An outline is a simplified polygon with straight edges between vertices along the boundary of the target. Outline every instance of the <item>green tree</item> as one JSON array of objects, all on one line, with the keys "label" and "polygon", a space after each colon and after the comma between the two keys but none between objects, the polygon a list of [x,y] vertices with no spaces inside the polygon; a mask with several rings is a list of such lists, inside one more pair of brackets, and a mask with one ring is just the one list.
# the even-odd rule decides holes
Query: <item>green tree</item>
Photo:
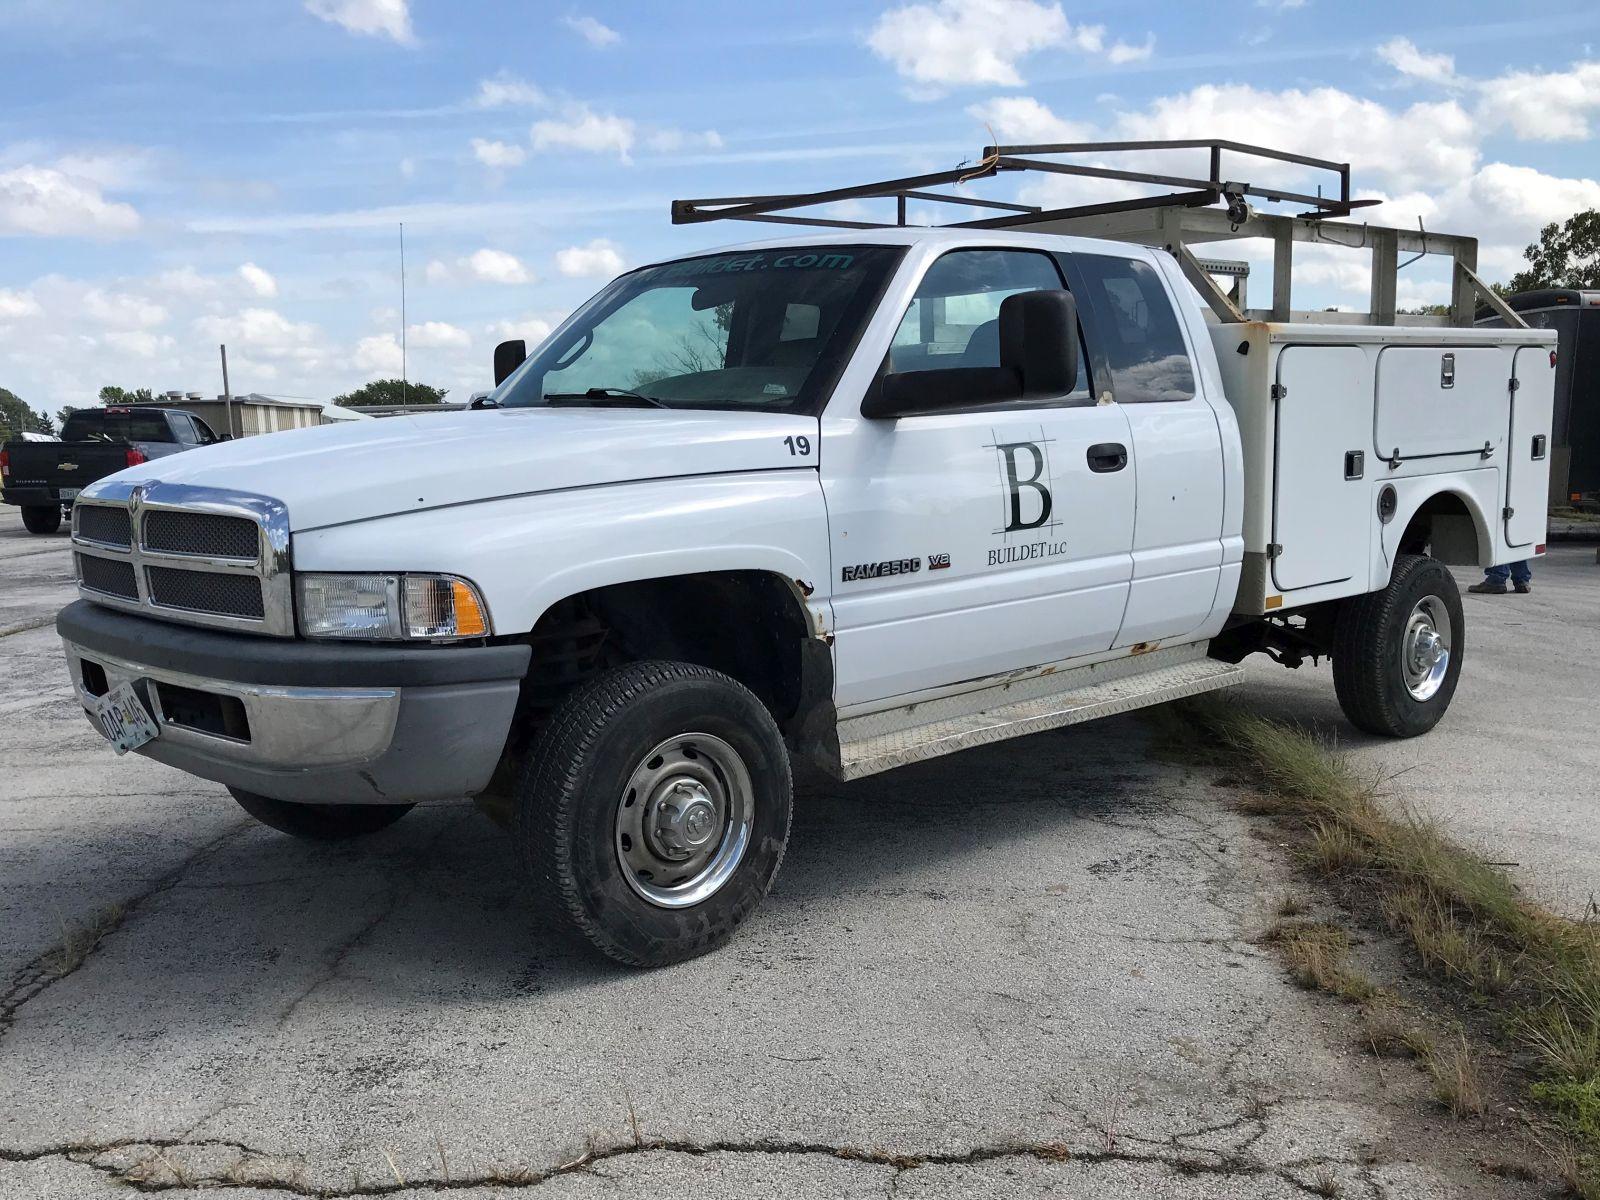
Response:
[{"label": "green tree", "polygon": [[414,382],[405,382],[399,379],[380,379],[368,383],[350,392],[333,398],[332,403],[341,406],[352,407],[438,404],[442,402],[448,390]]},{"label": "green tree", "polygon": [[16,395],[7,389],[0,387],[0,441],[14,439],[24,432],[53,433],[53,424],[47,415],[36,412]]},{"label": "green tree", "polygon": [[1517,292],[1548,288],[1600,288],[1600,209],[1591,209],[1575,214],[1562,224],[1552,223],[1542,229],[1539,242],[1526,247],[1524,254],[1531,268],[1514,276],[1509,285],[1511,291]]},{"label": "green tree", "polygon": [[99,390],[98,399],[103,404],[112,405],[153,403],[155,398],[151,388],[142,388],[131,390],[112,385],[106,385]]}]

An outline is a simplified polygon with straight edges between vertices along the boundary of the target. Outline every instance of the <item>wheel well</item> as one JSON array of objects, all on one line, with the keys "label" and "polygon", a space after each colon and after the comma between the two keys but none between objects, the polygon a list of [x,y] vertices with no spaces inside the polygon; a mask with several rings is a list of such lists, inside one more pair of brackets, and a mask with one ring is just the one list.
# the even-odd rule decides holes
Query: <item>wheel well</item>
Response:
[{"label": "wheel well", "polygon": [[765,571],[730,571],[682,575],[609,585],[567,597],[548,608],[528,636],[533,652],[507,751],[518,761],[555,709],[573,689],[597,673],[629,662],[662,659],[693,663],[725,673],[748,687],[765,705],[792,746],[832,734],[832,658],[828,642],[812,636],[803,603],[792,581]]},{"label": "wheel well", "polygon": [[1431,497],[1416,510],[1401,536],[1398,548],[1401,553],[1429,554],[1440,561],[1456,565],[1482,565],[1480,556],[1484,540],[1473,512],[1459,495],[1451,492],[1441,492]]}]

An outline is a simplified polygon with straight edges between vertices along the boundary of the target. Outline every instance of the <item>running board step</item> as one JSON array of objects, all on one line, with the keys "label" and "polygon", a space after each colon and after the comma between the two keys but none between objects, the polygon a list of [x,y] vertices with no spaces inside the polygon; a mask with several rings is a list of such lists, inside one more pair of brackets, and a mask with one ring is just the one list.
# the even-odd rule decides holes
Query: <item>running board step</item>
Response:
[{"label": "running board step", "polygon": [[1244,682],[1243,668],[1203,657],[1196,660],[997,705],[972,713],[847,740],[851,726],[872,722],[881,728],[881,718],[841,722],[841,775],[846,781],[965,749],[1126,712],[1232,686]]}]

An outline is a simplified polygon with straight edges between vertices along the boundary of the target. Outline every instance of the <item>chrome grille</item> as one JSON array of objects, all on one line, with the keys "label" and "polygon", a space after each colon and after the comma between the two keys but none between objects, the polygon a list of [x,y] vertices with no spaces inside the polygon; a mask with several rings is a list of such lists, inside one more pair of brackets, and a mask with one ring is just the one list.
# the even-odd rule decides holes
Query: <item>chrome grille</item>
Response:
[{"label": "chrome grille", "polygon": [[254,561],[260,554],[260,526],[251,519],[177,510],[150,510],[144,517],[142,535],[143,548],[163,552]]},{"label": "chrome grille", "polygon": [[95,505],[76,507],[78,536],[84,539],[127,548],[131,542],[131,521],[126,509]]},{"label": "chrome grille", "polygon": [[282,503],[267,497],[215,488],[153,482],[126,482],[114,479],[92,484],[75,507],[74,545],[84,597],[97,603],[178,622],[290,637],[294,631],[288,516]]},{"label": "chrome grille", "polygon": [[138,599],[138,590],[135,572],[130,562],[94,557],[79,553],[76,557],[79,576],[84,588],[134,601]]},{"label": "chrome grille", "polygon": [[260,621],[264,615],[260,581],[252,575],[224,574],[149,565],[146,569],[151,604],[156,606]]}]

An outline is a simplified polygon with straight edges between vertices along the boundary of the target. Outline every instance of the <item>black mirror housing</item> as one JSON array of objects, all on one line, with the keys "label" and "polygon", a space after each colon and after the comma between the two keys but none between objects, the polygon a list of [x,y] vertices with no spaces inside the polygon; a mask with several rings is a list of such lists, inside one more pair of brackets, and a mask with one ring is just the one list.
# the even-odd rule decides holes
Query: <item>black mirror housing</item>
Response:
[{"label": "black mirror housing", "polygon": [[1000,359],[1002,366],[1019,371],[1022,381],[1022,392],[1025,397],[1063,395],[1071,392],[1076,384],[1079,366],[1078,322],[1075,298],[1065,290],[1042,290],[1015,294],[1003,299],[999,311]]},{"label": "black mirror housing", "polygon": [[860,412],[868,419],[887,419],[1026,398],[1060,396],[1074,391],[1079,369],[1078,323],[1075,298],[1063,289],[1020,293],[1004,298],[998,312],[999,367],[965,367],[881,374],[863,399]]},{"label": "black mirror housing", "polygon": [[496,388],[518,368],[527,357],[526,344],[523,338],[503,341],[496,346],[494,354],[494,378]]}]

